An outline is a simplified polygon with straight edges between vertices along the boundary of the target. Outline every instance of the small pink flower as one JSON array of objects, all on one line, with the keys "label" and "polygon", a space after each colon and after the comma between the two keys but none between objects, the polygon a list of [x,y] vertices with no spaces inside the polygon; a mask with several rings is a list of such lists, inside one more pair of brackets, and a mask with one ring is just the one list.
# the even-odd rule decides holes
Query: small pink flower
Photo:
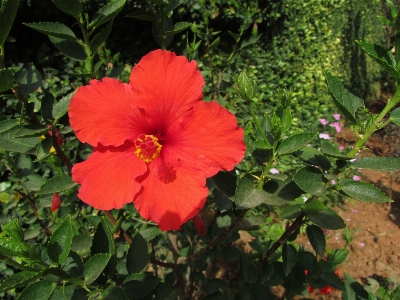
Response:
[{"label": "small pink flower", "polygon": [[364,247],[365,245],[365,243],[361,242],[359,244],[360,247]]},{"label": "small pink flower", "polygon": [[272,174],[276,174],[280,173],[278,169],[274,168],[272,168],[268,171]]},{"label": "small pink flower", "polygon": [[332,123],[328,126],[334,127],[336,130],[336,132],[341,132],[341,128],[339,122],[335,122],[333,123]]},{"label": "small pink flower", "polygon": [[354,213],[358,213],[358,210],[356,209],[352,209],[353,214]]},{"label": "small pink flower", "polygon": [[336,185],[336,180],[332,180],[331,183],[332,185]]},{"label": "small pink flower", "polygon": [[359,176],[355,175],[353,176],[353,180],[358,181],[361,179]]},{"label": "small pink flower", "polygon": [[358,172],[360,173],[364,172],[363,171],[359,169]]},{"label": "small pink flower", "polygon": [[327,124],[327,120],[322,118],[320,119],[319,120],[322,125],[326,125]]},{"label": "small pink flower", "polygon": [[345,148],[345,146],[343,145],[339,145],[339,150],[344,150]]},{"label": "small pink flower", "polygon": [[353,158],[355,159],[351,159],[350,162],[353,162],[357,159]]},{"label": "small pink flower", "polygon": [[327,140],[331,139],[330,138],[329,134],[325,133],[321,133],[320,135],[319,133],[319,138]]},{"label": "small pink flower", "polygon": [[334,114],[332,115],[336,120],[340,120],[341,117],[340,114]]}]

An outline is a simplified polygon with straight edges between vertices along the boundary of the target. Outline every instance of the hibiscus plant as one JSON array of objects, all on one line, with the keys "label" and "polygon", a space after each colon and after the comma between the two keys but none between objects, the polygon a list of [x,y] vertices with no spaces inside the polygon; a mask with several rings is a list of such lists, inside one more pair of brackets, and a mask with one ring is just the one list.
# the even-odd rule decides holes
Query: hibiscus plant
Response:
[{"label": "hibiscus plant", "polygon": [[[364,100],[334,75],[325,70],[326,81],[332,100],[340,112],[334,119],[344,118],[358,136],[353,148],[341,150],[328,140],[316,142],[319,132],[294,130],[292,124],[297,112],[293,109],[290,90],[276,91],[277,102],[273,113],[260,113],[260,107],[270,104],[259,96],[255,76],[246,69],[239,69],[233,83],[241,111],[234,114],[218,98],[219,81],[209,95],[203,95],[204,78],[201,67],[195,60],[202,36],[214,34],[208,26],[187,22],[172,23],[172,12],[179,7],[180,1],[146,0],[147,9],[131,13],[128,17],[151,22],[153,35],[160,48],[151,51],[134,64],[126,81],[115,79],[123,70],[104,65],[104,43],[111,34],[113,22],[126,4],[126,0],[114,0],[103,6],[90,18],[81,0],[53,0],[51,4],[75,20],[81,34],[59,22],[37,22],[24,25],[48,36],[53,46],[69,59],[79,62],[78,86],[68,87],[65,93],[53,93],[43,82],[41,73],[31,64],[18,68],[6,65],[5,43],[18,9],[19,0],[2,0],[0,10],[0,92],[17,100],[0,119],[0,149],[9,184],[1,191],[2,212],[0,242],[0,260],[12,270],[0,283],[1,296],[27,299],[274,299],[270,288],[281,285],[287,299],[319,290],[323,295],[341,289],[343,299],[377,299],[347,274],[339,274],[336,267],[346,260],[351,234],[346,228],[343,235],[346,245],[343,249],[326,249],[326,230],[345,229],[345,221],[323,200],[325,195],[336,194],[366,202],[392,202],[387,196],[371,183],[348,179],[342,174],[351,169],[369,169],[388,172],[400,170],[400,159],[387,157],[356,157],[371,135],[391,123],[400,124],[400,91],[396,90],[381,112],[361,119],[356,111],[364,105]],[[363,41],[356,41],[363,51],[390,73],[396,85],[400,77],[398,46],[394,55],[384,47]],[[238,63],[243,48],[256,44],[260,37],[255,25],[249,37],[244,35],[251,23],[251,12],[237,34],[232,33],[236,43],[220,65]],[[169,48],[176,34],[190,30],[192,39],[182,43],[179,50]],[[235,243],[244,232],[252,232],[251,251],[244,251]],[[297,169],[279,173],[273,166],[288,157],[296,163]],[[390,1],[393,20],[382,18],[382,22],[400,31],[400,21]],[[300,232],[306,233],[313,251],[307,250],[295,241]],[[285,224],[275,237],[272,233],[272,223]],[[34,93],[45,93],[40,102],[29,100]],[[217,40],[207,45],[209,52],[219,45]]]}]

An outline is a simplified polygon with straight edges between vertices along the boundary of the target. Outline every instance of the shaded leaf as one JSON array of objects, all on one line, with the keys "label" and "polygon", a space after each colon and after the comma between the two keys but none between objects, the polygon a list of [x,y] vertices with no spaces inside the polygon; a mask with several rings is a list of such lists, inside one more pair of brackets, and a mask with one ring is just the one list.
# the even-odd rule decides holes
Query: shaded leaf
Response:
[{"label": "shaded leaf", "polygon": [[[288,202],[286,201],[290,201],[294,200],[303,194],[304,194],[304,191],[300,189],[296,183],[290,178],[288,178],[284,181],[280,181],[271,180],[266,183],[263,188],[268,194],[271,194],[281,200],[281,204],[284,204]],[[269,205],[271,203],[265,202]]]},{"label": "shaded leaf", "polygon": [[301,205],[297,204],[292,204],[294,205],[288,205],[282,209],[282,210],[279,214],[280,218],[285,219],[292,219],[296,218],[300,216],[302,212],[302,208]]},{"label": "shaded leaf", "polygon": [[62,264],[66,259],[68,255],[71,248],[73,235],[71,223],[71,218],[69,214],[68,216],[63,222],[53,233],[50,239],[48,246],[48,255],[52,261],[58,264]]},{"label": "shaded leaf", "polygon": [[398,108],[397,108],[391,112],[390,116],[390,120],[397,125],[400,126],[400,107]]},{"label": "shaded leaf", "polygon": [[104,29],[91,40],[90,45],[90,50],[92,51],[96,51],[106,40],[109,36],[111,32],[113,23],[113,21],[111,21]]},{"label": "shaded leaf", "polygon": [[297,251],[295,247],[293,245],[289,244],[285,244],[282,249],[282,258],[285,275],[288,276],[292,270],[296,263],[297,259]]},{"label": "shaded leaf", "polygon": [[141,271],[149,264],[150,259],[150,255],[148,250],[148,246],[146,240],[142,237],[140,233],[137,233],[134,238],[130,247],[128,251],[126,262],[126,266],[129,274],[139,273]]},{"label": "shaded leaf", "polygon": [[0,292],[3,292],[11,290],[19,286],[25,286],[32,281],[41,276],[41,272],[29,271],[25,270],[18,273],[9,276],[4,279],[0,284]]},{"label": "shaded leaf", "polygon": [[75,41],[63,39],[51,36],[49,36],[50,39],[57,49],[65,55],[72,59],[80,61],[84,61],[87,57],[87,55],[83,46],[77,42]]},{"label": "shaded leaf", "polygon": [[221,171],[212,177],[212,179],[216,186],[229,197],[231,197],[235,195],[237,177],[236,176],[232,174],[227,172]]},{"label": "shaded leaf", "polygon": [[60,176],[56,176],[46,181],[41,187],[37,194],[50,194],[67,190],[77,185],[77,183],[73,182],[70,175],[60,175]]},{"label": "shaded leaf", "polygon": [[368,169],[378,171],[387,172],[400,170],[400,158],[394,157],[366,157],[364,158],[356,159],[355,161],[351,163],[351,166],[355,168],[364,169]]},{"label": "shaded leaf", "polygon": [[321,228],[315,225],[308,225],[306,230],[308,238],[313,248],[320,257],[324,257],[326,242],[325,236]]},{"label": "shaded leaf", "polygon": [[334,288],[339,290],[343,290],[344,286],[343,282],[340,279],[334,272],[322,272],[321,274],[321,278],[330,286]]},{"label": "shaded leaf", "polygon": [[92,22],[90,23],[88,27],[91,28],[95,26],[98,27],[101,25],[106,23],[115,18],[122,9],[124,7],[126,0],[115,0],[105,5],[97,11],[94,17]]},{"label": "shaded leaf", "polygon": [[138,11],[131,13],[126,16],[127,17],[143,20],[148,21],[155,22],[157,21],[153,14],[149,11]]},{"label": "shaded leaf", "polygon": [[249,46],[254,44],[258,42],[262,35],[263,34],[259,34],[255,36],[252,35],[247,38],[244,39],[241,44],[240,49],[242,49]]},{"label": "shaded leaf", "polygon": [[315,167],[309,166],[308,167],[304,167],[297,171],[293,178],[293,179],[300,188],[306,192],[313,195],[320,196],[326,192],[326,188],[323,174],[320,169]]},{"label": "shaded leaf", "polygon": [[326,206],[320,201],[316,199],[311,199],[307,200],[304,207],[304,211],[308,213],[313,213],[326,209]]},{"label": "shaded leaf", "polygon": [[[14,86],[14,77],[12,72],[6,69],[1,69],[0,72],[0,93],[6,91],[10,89]],[[1,15],[0,18],[1,19]],[[1,24],[1,21],[0,22]]]},{"label": "shaded leaf", "polygon": [[279,146],[277,150],[278,154],[281,155],[292,153],[299,150],[304,147],[312,141],[318,133],[316,132],[312,132],[314,133],[305,133],[295,134],[284,140]]},{"label": "shaded leaf", "polygon": [[31,299],[40,300],[48,300],[51,296],[56,288],[57,284],[52,282],[48,280],[41,280],[30,285],[21,292],[17,298],[17,300],[33,300]]},{"label": "shaded leaf", "polygon": [[236,223],[239,228],[239,229],[249,231],[258,229],[265,224],[265,218],[262,216],[258,216],[254,215],[256,216],[250,216],[244,219],[240,219],[236,221]]},{"label": "shaded leaf", "polygon": [[14,137],[18,138],[23,137],[38,137],[43,135],[47,133],[49,130],[46,126],[39,124],[31,124],[29,125],[24,125],[22,126],[15,132]]},{"label": "shaded leaf", "polygon": [[126,293],[131,300],[141,299],[150,294],[160,281],[159,278],[147,273],[139,273],[137,274],[133,274],[129,276],[125,279],[123,283],[123,287]]},{"label": "shaded leaf", "polygon": [[57,8],[66,13],[74,17],[78,17],[82,12],[83,6],[82,7],[82,2],[79,0],[52,0],[52,1],[57,7]]},{"label": "shaded leaf", "polygon": [[335,230],[345,228],[346,226],[343,219],[335,212],[329,208],[325,208],[327,209],[314,213],[306,213],[307,217],[315,224],[323,228]]},{"label": "shaded leaf", "polygon": [[192,26],[192,23],[186,22],[179,22],[175,24],[174,23],[173,29],[165,32],[166,35],[172,35],[176,34],[185,30],[191,26]]},{"label": "shaded leaf", "polygon": [[340,182],[340,186],[343,192],[349,196],[358,200],[366,202],[394,202],[389,198],[377,188],[371,184],[365,182],[349,180],[343,180]]},{"label": "shaded leaf", "polygon": [[25,25],[33,29],[49,36],[65,40],[72,41],[77,41],[76,37],[74,33],[70,28],[63,24],[55,22],[43,22],[41,23],[22,23]]},{"label": "shaded leaf", "polygon": [[321,144],[321,148],[322,152],[329,156],[345,160],[350,160],[351,158],[342,153],[339,149],[330,143],[328,142],[322,142]]},{"label": "shaded leaf", "polygon": [[[169,35],[165,37],[164,33],[167,31],[173,30],[174,26],[173,27],[173,23],[170,18],[164,18],[164,20],[163,24],[161,24],[157,22],[152,22],[152,33],[154,38],[158,45],[162,47],[167,47],[169,46],[173,39],[173,35]],[[162,26],[162,30],[161,31],[160,26]]]},{"label": "shaded leaf", "polygon": [[325,170],[329,170],[331,167],[331,163],[322,153],[316,149],[312,147],[303,147],[302,149],[296,152],[295,151],[295,155],[299,157],[300,159],[309,164],[322,167]]},{"label": "shaded leaf", "polygon": [[102,300],[116,300],[114,299],[123,300],[128,300],[128,298],[124,290],[120,287],[115,285],[112,285],[108,287],[102,292],[101,297]]},{"label": "shaded leaf", "polygon": [[35,65],[31,64],[26,68],[24,68],[20,70],[14,75],[14,79],[18,84],[18,88],[21,94],[23,95],[27,95],[35,91],[41,86],[42,82],[42,77],[40,73],[36,70]]},{"label": "shaded leaf", "polygon": [[3,0],[0,4],[0,45],[4,45],[5,42],[13,23],[18,10],[20,0]]},{"label": "shaded leaf", "polygon": [[44,96],[41,102],[41,107],[40,111],[43,119],[47,124],[49,123],[53,123],[51,121],[53,120],[52,113],[52,109],[55,101],[54,96],[50,93],[46,91]]},{"label": "shaded leaf", "polygon": [[75,92],[76,91],[74,91],[65,96],[53,106],[52,112],[52,116],[56,119],[59,119],[67,113],[70,101]]},{"label": "shaded leaf", "polygon": [[[0,133],[0,149],[8,151],[31,154],[35,154],[36,150],[36,146],[40,141],[38,137],[16,138],[14,137],[15,133],[23,126],[17,125],[8,130],[4,131],[5,132]],[[12,126],[14,120],[9,120],[1,122],[3,126],[0,127],[6,128]]]},{"label": "shaded leaf", "polygon": [[337,265],[343,263],[346,259],[350,251],[345,249],[337,249],[332,252],[328,254],[328,261],[329,261],[333,264]]},{"label": "shaded leaf", "polygon": [[94,282],[100,275],[103,271],[107,265],[110,258],[111,258],[111,254],[109,254],[100,253],[92,256],[85,264],[83,273],[85,281],[85,284],[88,285]]}]

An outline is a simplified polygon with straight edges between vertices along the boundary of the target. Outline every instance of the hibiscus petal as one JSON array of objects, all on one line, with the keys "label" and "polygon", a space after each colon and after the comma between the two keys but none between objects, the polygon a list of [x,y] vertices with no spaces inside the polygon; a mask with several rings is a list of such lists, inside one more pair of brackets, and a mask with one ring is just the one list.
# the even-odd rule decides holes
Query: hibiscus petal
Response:
[{"label": "hibiscus petal", "polygon": [[205,178],[201,174],[185,168],[179,167],[174,167],[166,163],[161,156],[149,163],[149,171],[147,176],[141,183],[143,187],[140,193],[135,196],[134,204],[141,216],[148,220],[152,220],[159,224],[159,228],[164,231],[171,230],[178,230],[182,224],[186,222],[197,214],[205,203],[209,191],[205,185]]},{"label": "hibiscus petal", "polygon": [[221,170],[232,170],[236,164],[243,159],[245,151],[244,136],[244,132],[242,128],[238,127],[235,116],[216,102],[207,103],[202,101],[195,104],[190,112],[188,112],[177,122],[173,125],[165,137],[162,151],[166,159],[169,163],[176,164],[197,170],[201,170],[206,177],[211,177]]},{"label": "hibiscus petal", "polygon": [[188,104],[201,100],[202,96],[202,88],[204,81],[195,61],[190,62],[183,56],[177,56],[172,52],[161,50],[157,50],[151,52],[142,58],[138,64],[134,67],[130,76],[130,83],[133,89],[135,100],[140,108],[144,109],[147,116],[152,124],[161,131],[167,131],[169,126],[177,120],[181,114],[191,108]]},{"label": "hibiscus petal", "polygon": [[147,165],[134,154],[134,148],[133,144],[129,142],[119,147],[96,147],[93,152],[86,161],[75,165],[72,170],[72,179],[81,185],[78,196],[83,201],[94,208],[102,210],[108,210],[122,208],[124,204],[132,202],[135,196],[140,190],[141,186],[135,179],[139,176],[143,175],[147,170]]},{"label": "hibiscus petal", "polygon": [[149,124],[147,120],[134,103],[133,96],[130,85],[121,82],[115,79],[107,78],[103,78],[103,81],[92,80],[88,86],[83,86],[78,89],[72,98],[70,103],[69,110],[70,123],[80,141],[89,143],[90,145],[95,146],[99,143],[106,146],[120,146],[127,140],[134,141],[141,133],[149,131]]}]

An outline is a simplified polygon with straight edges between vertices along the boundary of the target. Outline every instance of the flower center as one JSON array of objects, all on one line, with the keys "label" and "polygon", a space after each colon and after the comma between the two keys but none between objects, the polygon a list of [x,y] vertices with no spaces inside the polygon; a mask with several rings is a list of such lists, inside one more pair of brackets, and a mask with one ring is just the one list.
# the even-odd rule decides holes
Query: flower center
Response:
[{"label": "flower center", "polygon": [[158,138],[152,135],[148,135],[142,134],[141,133],[135,142],[136,149],[135,154],[143,161],[147,163],[149,163],[159,155],[161,151],[162,145],[158,142]]}]

